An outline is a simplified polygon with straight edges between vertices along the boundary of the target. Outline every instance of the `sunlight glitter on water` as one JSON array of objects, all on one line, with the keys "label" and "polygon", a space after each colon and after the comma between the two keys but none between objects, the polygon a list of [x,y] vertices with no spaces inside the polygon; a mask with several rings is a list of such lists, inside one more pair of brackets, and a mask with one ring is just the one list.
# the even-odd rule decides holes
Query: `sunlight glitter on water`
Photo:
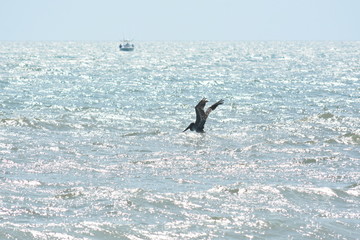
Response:
[{"label": "sunlight glitter on water", "polygon": [[[358,109],[359,71],[359,42],[272,42],[162,43],[166,50],[156,48],[156,43],[141,43],[133,53],[118,52],[114,43],[9,43],[0,43],[0,86],[2,93],[0,101],[0,238],[5,239],[237,239],[276,239],[284,237],[291,239],[358,239],[359,221],[359,132],[360,118]],[[205,127],[206,133],[182,132],[195,118],[194,107],[202,97],[207,97],[211,103],[223,98],[226,102],[210,114]]]}]

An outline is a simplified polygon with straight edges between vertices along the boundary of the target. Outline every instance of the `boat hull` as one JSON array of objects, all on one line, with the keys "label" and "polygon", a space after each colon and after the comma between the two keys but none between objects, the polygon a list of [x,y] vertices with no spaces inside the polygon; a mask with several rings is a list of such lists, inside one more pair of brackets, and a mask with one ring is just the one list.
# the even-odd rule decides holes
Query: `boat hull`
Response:
[{"label": "boat hull", "polygon": [[135,49],[133,47],[127,48],[129,47],[124,47],[120,48],[120,51],[132,51]]}]

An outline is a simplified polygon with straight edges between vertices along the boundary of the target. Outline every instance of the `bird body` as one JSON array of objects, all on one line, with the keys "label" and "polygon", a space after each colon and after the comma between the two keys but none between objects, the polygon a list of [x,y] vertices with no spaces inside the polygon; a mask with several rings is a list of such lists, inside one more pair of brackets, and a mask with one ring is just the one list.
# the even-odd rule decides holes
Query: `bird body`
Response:
[{"label": "bird body", "polygon": [[211,106],[205,112],[204,109],[205,106],[208,101],[206,98],[203,98],[195,107],[196,116],[196,120],[195,123],[191,123],[183,132],[187,131],[189,128],[191,131],[202,132],[200,133],[204,132],[204,126],[209,115],[213,110],[215,110],[217,106],[223,104],[224,101],[222,99]]}]

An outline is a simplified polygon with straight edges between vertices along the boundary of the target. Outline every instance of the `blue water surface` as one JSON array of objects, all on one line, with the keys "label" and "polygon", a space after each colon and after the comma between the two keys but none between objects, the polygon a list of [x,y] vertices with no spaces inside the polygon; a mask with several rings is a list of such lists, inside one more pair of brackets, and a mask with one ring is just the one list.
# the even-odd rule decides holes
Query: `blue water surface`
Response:
[{"label": "blue water surface", "polygon": [[[119,52],[116,42],[0,42],[0,239],[295,239],[360,239],[360,96],[360,42],[137,42],[134,52]],[[223,98],[225,103],[212,112],[205,126],[205,133],[182,132],[195,118],[194,106],[204,97],[208,98],[209,105]]]}]

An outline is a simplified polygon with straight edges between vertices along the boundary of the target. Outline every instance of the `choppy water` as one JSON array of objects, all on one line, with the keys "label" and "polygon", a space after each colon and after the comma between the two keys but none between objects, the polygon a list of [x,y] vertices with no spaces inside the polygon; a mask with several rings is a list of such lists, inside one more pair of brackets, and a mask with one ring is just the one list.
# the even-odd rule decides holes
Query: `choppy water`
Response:
[{"label": "choppy water", "polygon": [[[360,42],[185,42],[165,43],[161,42],[137,43],[134,52],[118,52],[117,43],[60,43],[44,42],[22,43],[0,42],[0,239],[360,239],[360,79]],[[212,112],[205,126],[205,134],[181,131],[195,118],[194,107],[202,97],[207,97],[211,103],[223,98],[225,103]]]}]

